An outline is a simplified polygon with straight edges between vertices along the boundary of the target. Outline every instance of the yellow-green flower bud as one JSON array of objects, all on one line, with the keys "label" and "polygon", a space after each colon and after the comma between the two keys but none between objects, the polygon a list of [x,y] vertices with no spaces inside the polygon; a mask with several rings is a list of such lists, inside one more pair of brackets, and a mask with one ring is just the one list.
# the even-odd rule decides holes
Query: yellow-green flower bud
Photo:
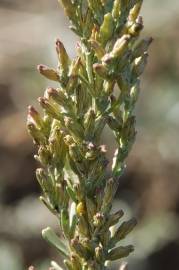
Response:
[{"label": "yellow-green flower bud", "polygon": [[99,246],[95,248],[95,256],[98,263],[100,263],[104,261],[104,255],[103,248],[100,246]]},{"label": "yellow-green flower bud", "polygon": [[71,118],[67,117],[65,119],[65,125],[71,133],[71,134],[75,136],[77,140],[85,138],[84,137],[84,130],[82,126],[77,122],[74,122]]},{"label": "yellow-green flower bud", "polygon": [[69,75],[70,76],[74,76],[78,75],[80,67],[81,67],[81,61],[80,57],[77,57],[77,58],[73,60],[70,66]]},{"label": "yellow-green flower bud", "polygon": [[114,193],[114,181],[113,179],[109,179],[106,184],[106,186],[104,192],[103,203],[101,209],[102,207],[102,211],[108,210],[108,208],[107,208],[112,202],[113,197]]},{"label": "yellow-green flower bud", "polygon": [[59,63],[59,71],[60,79],[65,82],[66,82],[67,77],[68,73],[69,66],[70,62],[70,60],[66,51],[62,42],[58,39],[56,41],[56,49],[58,57]]},{"label": "yellow-green flower bud", "polygon": [[128,32],[130,35],[135,37],[138,36],[143,28],[143,20],[141,16],[139,16],[136,21],[137,22],[134,22],[130,28],[129,27]]},{"label": "yellow-green flower bud", "polygon": [[70,110],[68,111],[73,112],[72,101],[69,99],[67,97],[63,91],[64,90],[58,89],[58,90],[53,88],[49,88],[48,87],[47,92],[49,96],[49,98],[51,98],[57,103],[61,106],[65,108],[63,109]]},{"label": "yellow-green flower bud", "polygon": [[39,96],[38,101],[41,106],[46,112],[48,114],[58,120],[62,120],[63,122],[63,119],[59,112],[56,108],[56,107],[51,104],[50,103],[48,99],[41,97],[40,98]]},{"label": "yellow-green flower bud", "polygon": [[133,74],[137,77],[139,77],[143,72],[147,63],[148,55],[148,53],[144,53],[142,56],[135,59],[133,69]]},{"label": "yellow-green flower bud", "polygon": [[76,97],[75,99],[76,111],[79,117],[79,118],[84,116],[84,115],[87,111],[89,106],[90,100],[90,99],[86,90],[87,89],[84,89],[83,85],[79,85],[76,89]]},{"label": "yellow-green flower bud", "polygon": [[114,23],[113,18],[111,13],[108,13],[104,15],[104,18],[103,23],[100,28],[99,35],[99,39],[101,43],[105,46],[109,39],[112,37],[114,28]]},{"label": "yellow-green flower bud", "polygon": [[47,140],[44,134],[36,127],[34,123],[29,121],[29,118],[27,121],[27,128],[28,132],[32,137],[34,141],[34,143],[38,145],[42,144],[43,145],[45,144]]},{"label": "yellow-green flower bud", "polygon": [[121,13],[121,0],[114,0],[113,8],[112,11],[112,15],[115,21],[117,21],[118,20]]},{"label": "yellow-green flower bud", "polygon": [[38,65],[37,68],[40,73],[48,79],[50,80],[59,82],[60,80],[59,75],[56,70],[50,68],[44,65]]},{"label": "yellow-green flower bud", "polygon": [[81,216],[85,214],[86,212],[86,208],[83,202],[79,202],[77,206],[76,207],[76,211],[79,216]]},{"label": "yellow-green flower bud", "polygon": [[[75,183],[73,186],[75,193],[77,197],[78,201],[83,201],[84,197],[84,192],[83,188],[80,183]],[[80,213],[80,208],[79,211]],[[83,209],[83,207],[81,208]],[[83,210],[81,211],[83,212]]]},{"label": "yellow-green flower bud", "polygon": [[87,114],[86,116],[85,127],[85,135],[86,139],[90,141],[91,135],[92,135],[91,131],[94,130],[95,124],[95,120],[96,116],[94,110],[90,110]]},{"label": "yellow-green flower bud", "polygon": [[96,73],[101,77],[105,79],[109,78],[109,73],[105,65],[103,64],[99,64],[97,63],[93,65],[93,68]]},{"label": "yellow-green flower bud", "polygon": [[124,212],[121,210],[117,211],[116,213],[109,215],[108,220],[106,220],[103,230],[106,230],[118,223],[119,219],[124,215]]},{"label": "yellow-green flower bud", "polygon": [[96,55],[98,59],[100,59],[104,56],[105,52],[104,48],[102,47],[98,41],[92,39],[91,38],[90,43],[92,47],[95,52]]},{"label": "yellow-green flower bud", "polygon": [[115,57],[121,57],[128,48],[128,44],[130,40],[130,35],[124,35],[119,39],[118,39],[114,45],[113,49],[111,53],[112,56]]},{"label": "yellow-green flower bud", "polygon": [[63,7],[66,14],[73,23],[77,23],[76,12],[76,7],[73,3],[73,1],[69,0],[58,0],[59,3],[62,4]]},{"label": "yellow-green flower bud", "polygon": [[29,106],[28,109],[28,114],[29,121],[30,123],[30,119],[38,128],[43,128],[44,125],[43,120],[39,113],[37,112],[33,106]]},{"label": "yellow-green flower bud", "polygon": [[143,0],[138,0],[138,1],[130,11],[130,12],[129,16],[130,20],[135,21],[137,18],[139,14],[142,4]]}]

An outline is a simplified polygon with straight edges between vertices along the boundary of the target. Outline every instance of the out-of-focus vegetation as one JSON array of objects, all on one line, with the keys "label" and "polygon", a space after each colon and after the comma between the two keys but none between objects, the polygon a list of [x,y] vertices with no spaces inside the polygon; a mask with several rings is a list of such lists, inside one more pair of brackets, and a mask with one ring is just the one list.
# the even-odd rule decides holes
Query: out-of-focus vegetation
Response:
[{"label": "out-of-focus vegetation", "polygon": [[[67,28],[68,24],[56,1],[42,0],[35,1],[11,0],[0,0],[0,127],[0,182],[0,270],[25,270],[32,263],[42,269],[46,269],[50,259],[58,259],[58,254],[43,241],[40,234],[42,228],[47,225],[56,226],[56,222],[53,217],[37,199],[39,191],[34,174],[34,170],[37,165],[33,159],[34,148],[27,134],[25,124],[26,107],[30,103],[36,105],[36,98],[42,93],[49,82],[40,77],[36,71],[36,65],[42,62],[49,65],[55,65],[56,58],[53,42],[57,36],[64,42],[71,56],[75,55],[76,36]],[[136,247],[136,251],[129,259],[130,270],[158,270],[179,269],[179,180],[179,150],[178,146],[179,120],[179,51],[178,47],[179,37],[178,31],[179,21],[179,1],[161,1],[145,0],[143,8],[146,35],[152,35],[155,40],[150,51],[149,63],[143,79],[142,91],[137,108],[138,134],[135,145],[127,163],[127,170],[122,178],[115,206],[125,208],[128,215],[137,215],[139,222],[138,227],[130,236]],[[108,145],[112,145],[110,134],[106,131],[104,135],[104,142]],[[119,269],[117,265],[110,268]]]}]

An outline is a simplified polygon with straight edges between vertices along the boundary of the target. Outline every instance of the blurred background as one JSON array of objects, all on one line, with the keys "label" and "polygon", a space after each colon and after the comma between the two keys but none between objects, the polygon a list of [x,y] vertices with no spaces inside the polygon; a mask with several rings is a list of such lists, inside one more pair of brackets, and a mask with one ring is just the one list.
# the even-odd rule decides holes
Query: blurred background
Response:
[{"label": "blurred background", "polygon": [[[33,158],[35,149],[26,131],[26,107],[30,104],[37,106],[36,98],[44,92],[49,83],[36,72],[36,65],[40,63],[56,66],[56,56],[54,48],[54,41],[57,36],[63,41],[71,57],[75,55],[75,47],[76,37],[68,28],[68,23],[56,0],[33,0],[29,1],[19,0],[0,0],[0,140],[0,270],[23,270],[33,263],[40,270],[47,270],[51,260],[57,259],[60,264],[58,254],[41,239],[41,229],[47,226],[57,227],[57,222],[53,217],[37,199],[40,192],[34,173],[37,166]],[[179,1],[159,0],[146,0],[143,6],[142,14],[144,15],[145,27],[144,35],[152,35],[155,40],[150,50],[149,63],[142,81],[142,92],[136,110],[138,136],[134,147],[127,161],[127,169],[121,180],[118,195],[114,204],[115,208],[123,208],[126,212],[125,218],[135,215],[138,219],[138,226],[127,240],[136,246],[135,253],[127,259],[130,270],[179,270],[179,146],[179,46]],[[104,136],[104,142],[111,145],[111,137],[107,132]],[[117,270],[119,266],[119,262],[110,267]]]}]

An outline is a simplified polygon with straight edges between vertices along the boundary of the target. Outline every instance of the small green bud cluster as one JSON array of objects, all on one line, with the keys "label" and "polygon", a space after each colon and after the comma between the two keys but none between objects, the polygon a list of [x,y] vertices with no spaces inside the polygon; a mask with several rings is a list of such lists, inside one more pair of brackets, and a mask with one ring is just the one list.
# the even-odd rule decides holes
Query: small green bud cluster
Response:
[{"label": "small green bud cluster", "polygon": [[[134,109],[140,90],[140,76],[143,72],[148,58],[147,50],[153,38],[138,39],[143,26],[143,20],[139,14],[143,0],[60,0],[71,23],[71,28],[81,38],[77,45],[77,57],[71,60],[68,55],[61,41],[57,39],[55,43],[59,66],[55,69],[42,65],[38,65],[38,71],[47,78],[58,83],[58,88],[48,88],[43,96],[38,99],[40,105],[44,111],[43,117],[30,105],[28,109],[27,128],[39,150],[35,158],[41,164],[41,168],[36,171],[37,178],[42,190],[41,200],[53,214],[57,216],[64,239],[62,241],[50,227],[42,231],[42,236],[64,256],[64,264],[67,270],[100,270],[107,269],[107,262],[117,260],[127,256],[133,251],[133,246],[121,246],[117,244],[129,234],[136,224],[136,220],[132,219],[121,224],[112,235],[111,227],[116,226],[123,215],[123,210],[111,213],[113,200],[118,187],[119,179],[125,166],[125,160],[134,142],[136,136]],[[100,144],[101,135],[106,125],[113,131],[118,147],[114,155],[112,167],[110,169],[106,155],[106,147]],[[63,269],[53,262],[52,269]],[[120,269],[126,269],[125,265]]]}]

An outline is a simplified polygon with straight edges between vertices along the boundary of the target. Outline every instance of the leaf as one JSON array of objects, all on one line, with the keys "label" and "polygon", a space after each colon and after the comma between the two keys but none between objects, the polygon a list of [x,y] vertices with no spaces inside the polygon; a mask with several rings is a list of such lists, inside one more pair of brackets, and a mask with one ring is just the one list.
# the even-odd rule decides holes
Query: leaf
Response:
[{"label": "leaf", "polygon": [[63,255],[67,257],[69,256],[68,250],[64,243],[61,240],[56,234],[50,227],[45,228],[47,229],[42,230],[42,237],[48,242],[55,247],[56,247],[59,252]]}]

